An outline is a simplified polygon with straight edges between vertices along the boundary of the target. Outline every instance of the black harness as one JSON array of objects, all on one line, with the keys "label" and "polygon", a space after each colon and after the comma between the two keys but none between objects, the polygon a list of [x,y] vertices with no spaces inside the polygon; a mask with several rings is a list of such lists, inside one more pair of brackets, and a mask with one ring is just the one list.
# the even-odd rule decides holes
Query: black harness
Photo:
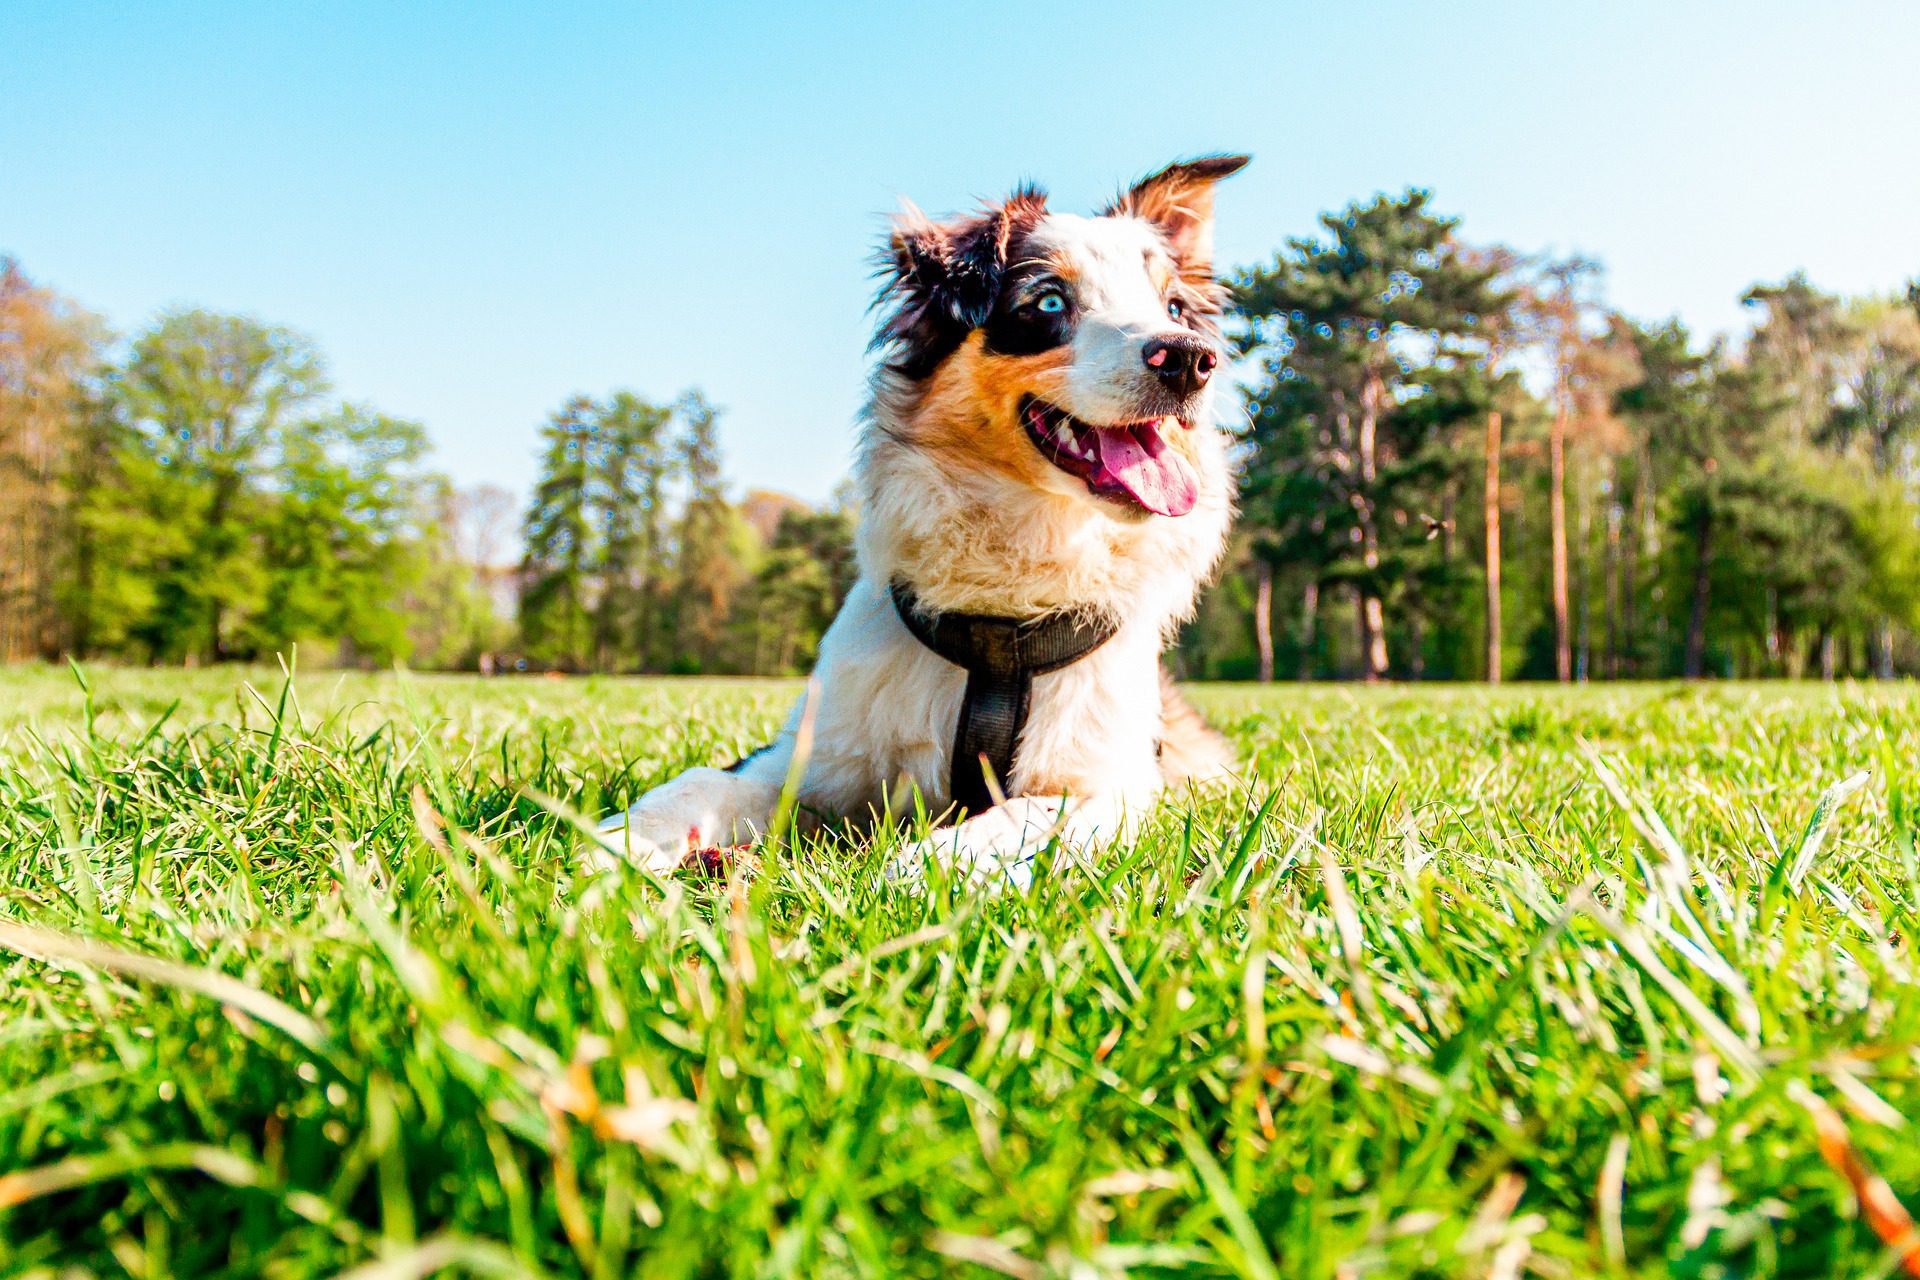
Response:
[{"label": "black harness", "polygon": [[968,672],[951,756],[950,799],[971,814],[983,813],[995,803],[986,781],[989,772],[1003,788],[1013,773],[1017,744],[1030,710],[1033,677],[1065,667],[1094,651],[1114,635],[1119,624],[1106,619],[1090,622],[1063,613],[1027,620],[946,612],[926,613],[911,588],[895,581],[890,590],[897,613],[911,634],[940,657]]}]

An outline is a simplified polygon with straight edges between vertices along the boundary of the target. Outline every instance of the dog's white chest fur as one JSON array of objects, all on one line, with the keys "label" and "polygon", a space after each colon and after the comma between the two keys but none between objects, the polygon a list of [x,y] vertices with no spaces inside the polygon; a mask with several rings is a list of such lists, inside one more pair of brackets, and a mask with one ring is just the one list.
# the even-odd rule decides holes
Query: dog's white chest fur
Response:
[{"label": "dog's white chest fur", "polygon": [[[854,588],[823,644],[813,692],[813,747],[802,791],[803,799],[831,813],[854,814],[907,800],[914,786],[933,812],[948,806],[954,740],[967,674],[925,647],[904,627],[886,590],[865,576]],[[1117,787],[1152,789],[1159,782],[1152,749],[1159,728],[1158,628],[1129,624],[1093,653],[1058,671],[1035,677],[1030,714],[1016,752],[1012,777],[998,780],[1009,795],[1083,794]],[[782,738],[796,732],[803,710],[797,710]]]}]

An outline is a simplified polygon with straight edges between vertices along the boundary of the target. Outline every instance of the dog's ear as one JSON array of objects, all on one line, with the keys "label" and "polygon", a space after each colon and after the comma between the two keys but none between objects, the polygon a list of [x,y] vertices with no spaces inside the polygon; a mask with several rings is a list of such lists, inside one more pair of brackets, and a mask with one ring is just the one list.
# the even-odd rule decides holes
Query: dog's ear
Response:
[{"label": "dog's ear", "polygon": [[1175,163],[1143,179],[1125,191],[1105,213],[1136,215],[1154,223],[1164,234],[1185,266],[1203,270],[1210,268],[1212,259],[1214,184],[1243,168],[1251,158],[1245,155],[1216,155]]},{"label": "dog's ear", "polygon": [[910,206],[895,219],[880,265],[883,284],[878,305],[894,307],[876,334],[875,345],[896,347],[896,367],[920,377],[963,340],[968,332],[984,323],[991,312],[1012,247],[1020,232],[1038,222],[1045,212],[1045,194],[1028,185],[1017,190],[1007,201],[974,216],[942,223],[931,221]]}]

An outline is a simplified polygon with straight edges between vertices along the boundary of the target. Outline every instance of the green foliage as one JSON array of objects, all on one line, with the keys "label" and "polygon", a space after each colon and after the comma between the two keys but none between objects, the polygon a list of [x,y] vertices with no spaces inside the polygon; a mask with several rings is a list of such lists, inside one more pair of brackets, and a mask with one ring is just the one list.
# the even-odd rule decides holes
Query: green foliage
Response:
[{"label": "green foliage", "polygon": [[[1325,216],[1326,239],[1292,241],[1274,264],[1233,278],[1241,347],[1257,360],[1242,493],[1243,549],[1228,570],[1232,599],[1254,603],[1249,584],[1271,573],[1274,668],[1309,675],[1481,676],[1485,670],[1485,423],[1495,411],[1505,419],[1501,478],[1503,669],[1533,678],[1609,676],[1891,673],[1918,667],[1907,549],[1920,530],[1920,313],[1891,298],[1836,299],[1798,275],[1748,291],[1758,324],[1742,350],[1720,341],[1701,349],[1679,322],[1640,326],[1603,309],[1597,265],[1582,259],[1531,264],[1506,249],[1468,247],[1416,191]],[[1215,599],[1182,647],[1190,670],[1252,670],[1255,626],[1223,627]],[[1552,535],[1558,522],[1567,541],[1568,605],[1557,609]]]},{"label": "green foliage", "polygon": [[523,587],[519,607],[521,641],[526,653],[540,663],[565,669],[580,669],[588,662],[592,638],[589,595],[591,577],[599,568],[601,546],[596,527],[603,512],[594,481],[600,433],[599,408],[584,397],[574,397],[541,429],[545,446],[539,475],[524,523]]},{"label": "green foliage", "polygon": [[[1254,554],[1318,584],[1345,587],[1373,608],[1398,604],[1404,617],[1423,618],[1432,597],[1463,576],[1431,548],[1429,534],[1462,479],[1452,429],[1483,414],[1494,392],[1489,378],[1476,367],[1484,353],[1483,319],[1504,307],[1497,267],[1464,253],[1454,238],[1455,221],[1429,212],[1427,192],[1412,191],[1399,198],[1381,197],[1322,218],[1325,240],[1294,239],[1270,267],[1242,272],[1231,281],[1241,348],[1259,356],[1265,380],[1253,391],[1243,508],[1255,523]],[[1377,642],[1372,636],[1362,644],[1366,675],[1384,675],[1386,666],[1364,651]]]},{"label": "green foliage", "polygon": [[[719,411],[698,392],[688,392],[670,410],[621,391],[603,403],[576,396],[545,426],[542,469],[524,525],[519,648],[534,665],[562,670],[789,673],[812,662],[818,642],[854,574],[850,518],[840,511],[789,511],[766,546],[727,498],[719,442]],[[682,494],[676,509],[668,501],[672,491]]]},{"label": "green foliage", "polygon": [[671,410],[650,404],[631,392],[616,392],[599,412],[599,439],[596,459],[601,497],[601,590],[594,617],[594,648],[599,667],[642,668],[660,644],[656,623],[666,585],[662,569],[668,556],[665,487],[673,468],[665,430],[672,417]]},{"label": "green foliage", "polygon": [[187,310],[166,315],[134,340],[124,364],[111,371],[102,401],[74,419],[72,459],[65,479],[71,510],[71,548],[59,596],[73,651],[167,662],[197,662],[288,653],[296,644],[347,661],[384,665],[410,656],[417,599],[442,536],[435,507],[443,483],[423,468],[429,444],[421,427],[358,406],[316,410],[327,389],[322,362],[310,342],[289,330],[234,316]]},{"label": "green foliage", "polygon": [[718,437],[718,411],[697,392],[689,392],[675,408],[684,426],[678,454],[688,493],[677,528],[678,576],[673,595],[675,648],[674,669],[691,674],[707,668],[702,656],[714,653],[729,610],[729,602],[742,574],[738,558],[732,554],[734,524],[731,509],[725,498]]},{"label": "green foliage", "polygon": [[1194,690],[1245,753],[1248,790],[1165,804],[1138,837],[997,896],[939,882],[910,891],[880,874],[908,830],[766,848],[750,878],[661,882],[599,863],[567,814],[616,807],[687,765],[729,760],[773,733],[798,686],[584,680],[541,684],[330,675],[284,688],[272,674],[94,672],[85,695],[64,672],[6,670],[0,688],[0,1257],[26,1274],[330,1276],[365,1265],[393,1275],[891,1275],[1418,1277],[1738,1275],[1755,1279],[1888,1274],[1893,1264],[1815,1136],[1825,1123],[1910,1206],[1920,1197],[1920,1156],[1906,1131],[1920,1107],[1912,777],[1920,720],[1905,689]]},{"label": "green foliage", "polygon": [[432,517],[430,482],[418,469],[429,448],[421,427],[356,407],[304,422],[285,433],[281,448],[277,501],[263,524],[264,567],[269,577],[267,601],[252,647],[256,653],[285,652],[305,638],[335,639],[382,667],[409,653],[404,604],[425,576]]},{"label": "green foliage", "polygon": [[782,515],[771,543],[759,562],[752,579],[732,611],[739,627],[744,669],[758,673],[791,674],[811,669],[820,641],[850,589],[855,576],[852,521],[842,510],[810,512],[790,511]]},{"label": "green foliage", "polygon": [[158,611],[142,622],[143,636],[157,657],[218,659],[248,651],[235,635],[263,606],[270,581],[260,562],[257,532],[270,504],[262,477],[267,457],[295,412],[328,390],[323,364],[308,339],[289,330],[240,317],[195,310],[169,313],[136,339],[114,389],[139,443],[167,475],[178,504],[163,514],[185,526],[186,549],[159,567]]}]

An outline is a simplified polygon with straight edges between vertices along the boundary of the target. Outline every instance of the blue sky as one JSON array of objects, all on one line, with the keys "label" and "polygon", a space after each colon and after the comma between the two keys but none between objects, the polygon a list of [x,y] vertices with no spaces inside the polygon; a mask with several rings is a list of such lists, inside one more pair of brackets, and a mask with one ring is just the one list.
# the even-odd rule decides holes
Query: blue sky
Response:
[{"label": "blue sky", "polygon": [[1801,268],[1831,290],[1887,290],[1920,271],[1920,4],[1144,4],[600,5],[147,3],[4,0],[0,7],[0,249],[127,332],[167,305],[200,304],[292,324],[319,340],[342,394],[424,422],[455,479],[527,487],[539,421],[568,394],[629,387],[662,399],[696,384],[728,410],[723,437],[733,481],[821,498],[844,472],[864,378],[870,250],[900,196],[944,212],[1037,177],[1064,208],[1093,206],[1130,177],[1183,154],[1246,149],[1256,163],[1221,190],[1221,261],[1266,260],[1286,236],[1312,232],[1316,213],[1382,189],[1427,185],[1470,237],[1603,258],[1613,304],[1644,318],[1678,314],[1703,331],[1738,328],[1744,287]]}]

